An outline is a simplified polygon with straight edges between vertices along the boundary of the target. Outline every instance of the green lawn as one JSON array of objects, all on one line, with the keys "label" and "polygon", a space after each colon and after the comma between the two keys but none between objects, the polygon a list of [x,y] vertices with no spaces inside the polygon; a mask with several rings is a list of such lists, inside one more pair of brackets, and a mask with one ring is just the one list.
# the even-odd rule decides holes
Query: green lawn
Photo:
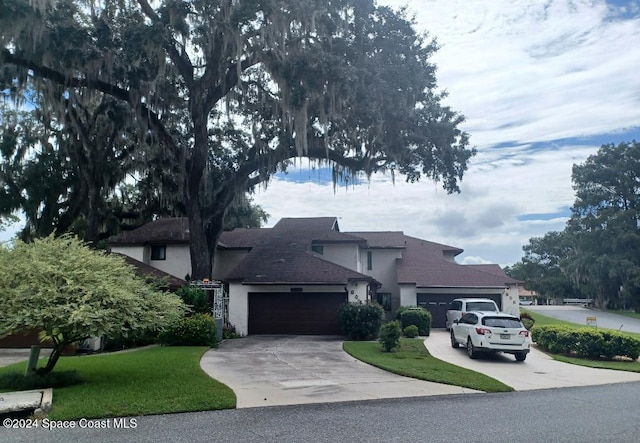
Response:
[{"label": "green lawn", "polygon": [[350,341],[344,343],[344,350],[357,359],[385,370],[401,375],[423,380],[465,387],[486,392],[503,392],[514,391],[511,387],[483,374],[444,362],[430,355],[423,343],[423,339],[413,339],[401,338],[401,348],[393,352],[383,352],[379,342],[360,342]]},{"label": "green lawn", "polygon": [[[225,385],[213,379],[201,370],[199,363],[201,356],[209,348],[203,347],[151,347],[130,352],[74,357],[62,357],[53,371],[77,370],[85,381],[79,385],[54,389],[52,410],[49,418],[59,420],[156,414],[235,408],[236,398],[232,390]],[[25,372],[26,362],[0,368],[0,373],[15,371]]]}]

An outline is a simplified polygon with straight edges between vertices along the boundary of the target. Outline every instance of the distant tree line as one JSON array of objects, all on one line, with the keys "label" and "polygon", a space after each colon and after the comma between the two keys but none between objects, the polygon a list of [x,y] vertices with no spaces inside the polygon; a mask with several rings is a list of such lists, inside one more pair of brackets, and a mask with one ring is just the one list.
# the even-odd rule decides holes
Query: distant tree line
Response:
[{"label": "distant tree line", "polygon": [[528,244],[523,247],[524,259],[505,269],[510,276],[525,281],[525,287],[534,290],[544,297],[573,298],[578,297],[591,298],[598,307],[614,309],[632,309],[640,313],[640,143],[635,141],[616,144],[606,144],[584,162],[573,166],[572,177],[576,198],[571,210],[571,215],[563,231],[549,232],[542,237],[530,239]]}]

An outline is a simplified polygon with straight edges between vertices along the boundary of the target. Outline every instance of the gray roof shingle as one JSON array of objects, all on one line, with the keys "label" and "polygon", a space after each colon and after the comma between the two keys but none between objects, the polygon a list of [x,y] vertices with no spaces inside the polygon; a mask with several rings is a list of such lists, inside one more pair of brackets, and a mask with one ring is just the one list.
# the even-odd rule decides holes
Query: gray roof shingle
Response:
[{"label": "gray roof shingle", "polygon": [[501,287],[517,282],[505,275],[501,276],[467,265],[463,265],[444,259],[443,251],[448,247],[416,238],[405,236],[406,242],[406,248],[403,254],[403,258],[398,261],[397,272],[398,283],[415,283],[417,287]]},{"label": "gray roof shingle", "polygon": [[338,232],[337,218],[325,217],[318,218],[286,218],[281,220],[263,236],[261,240],[233,270],[227,275],[226,280],[243,282],[247,284],[253,283],[266,284],[345,284],[351,280],[363,280],[374,282],[374,278],[328,261],[310,252],[310,247],[314,240],[361,242],[361,239]]},{"label": "gray roof shingle", "polygon": [[164,218],[152,221],[140,227],[130,231],[124,232],[109,239],[109,244],[116,245],[141,245],[149,243],[189,243],[189,222],[187,218],[181,217],[174,217],[172,218]]}]

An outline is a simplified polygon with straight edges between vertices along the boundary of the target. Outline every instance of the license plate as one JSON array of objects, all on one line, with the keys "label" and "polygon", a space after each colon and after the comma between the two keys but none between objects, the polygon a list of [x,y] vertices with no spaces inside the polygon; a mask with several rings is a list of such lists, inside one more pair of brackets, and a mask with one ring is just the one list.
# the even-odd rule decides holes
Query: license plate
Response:
[{"label": "license plate", "polygon": [[500,334],[500,339],[504,340],[508,340],[510,339],[510,335],[508,334]]}]

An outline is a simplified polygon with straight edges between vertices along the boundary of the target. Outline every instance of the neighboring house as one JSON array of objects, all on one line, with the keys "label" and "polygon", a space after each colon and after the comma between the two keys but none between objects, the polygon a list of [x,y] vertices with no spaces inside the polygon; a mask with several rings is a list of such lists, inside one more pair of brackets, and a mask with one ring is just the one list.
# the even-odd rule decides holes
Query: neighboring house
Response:
[{"label": "neighboring house", "polygon": [[[242,334],[338,334],[337,308],[346,301],[377,301],[382,305],[390,319],[400,305],[423,306],[433,313],[433,327],[444,327],[444,317],[450,301],[458,297],[486,297],[494,299],[503,310],[518,314],[517,281],[508,277],[497,265],[462,265],[455,263],[455,256],[461,253],[462,249],[435,243],[408,236],[401,232],[340,232],[336,217],[283,218],[272,228],[234,230],[221,235],[216,251],[212,276],[228,284],[229,302],[229,322]],[[133,231],[118,236],[109,241],[112,251],[127,255],[178,277],[183,277],[190,271],[187,220],[183,218],[157,220]]]}]

